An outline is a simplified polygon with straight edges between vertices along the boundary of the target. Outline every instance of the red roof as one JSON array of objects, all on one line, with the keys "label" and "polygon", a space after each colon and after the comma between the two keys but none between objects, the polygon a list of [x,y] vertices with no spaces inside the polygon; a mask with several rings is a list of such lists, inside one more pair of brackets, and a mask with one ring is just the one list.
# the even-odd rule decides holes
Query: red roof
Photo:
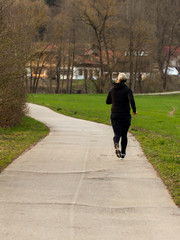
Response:
[{"label": "red roof", "polygon": [[[97,50],[92,48],[90,49],[84,49],[84,53],[76,57],[76,61],[77,59],[80,63],[81,62],[88,64],[99,64],[99,54]],[[114,56],[116,58],[118,57],[122,57],[122,53],[121,52],[117,52],[117,50],[114,54],[114,52],[110,50],[108,51],[109,55],[109,59],[112,60]],[[107,59],[106,52],[104,49],[102,52],[103,64],[107,64]]]},{"label": "red roof", "polygon": [[169,52],[170,50],[172,54],[170,55],[176,56],[180,56],[180,47],[176,47],[172,46],[173,47],[167,46],[165,47],[164,47],[163,51],[165,54],[169,54]]}]

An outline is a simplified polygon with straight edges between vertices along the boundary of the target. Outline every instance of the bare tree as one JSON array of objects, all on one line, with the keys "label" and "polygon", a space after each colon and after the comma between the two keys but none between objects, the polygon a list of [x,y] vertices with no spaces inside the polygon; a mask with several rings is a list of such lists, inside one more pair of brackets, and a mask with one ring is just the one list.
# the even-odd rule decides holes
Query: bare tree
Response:
[{"label": "bare tree", "polygon": [[121,12],[121,17],[122,19],[120,25],[120,33],[121,37],[120,41],[123,42],[121,50],[125,52],[126,60],[128,62],[129,66],[130,81],[129,84],[133,91],[136,89],[137,85],[136,83],[138,78],[139,91],[142,91],[141,74],[144,68],[148,69],[147,68],[147,56],[146,56],[149,49],[149,45],[152,40],[153,24],[149,22],[147,17],[146,10],[147,6],[145,1],[141,0],[134,1],[130,0],[127,0],[122,7]]},{"label": "bare tree", "polygon": [[[167,84],[167,72],[170,62],[171,57],[172,57],[176,50],[180,45],[179,39],[180,27],[180,2],[177,0],[168,0],[164,2],[160,1],[161,0],[156,0],[154,6],[154,12],[155,14],[154,18],[155,22],[154,22],[156,27],[155,32],[156,41],[155,46],[155,59],[157,62],[159,69],[160,75],[162,80],[162,84],[163,90],[166,90]],[[168,53],[165,54],[163,50],[167,45],[168,47]]]},{"label": "bare tree", "polygon": [[104,91],[105,83],[104,70],[105,72],[104,65],[103,54],[103,50],[105,50],[106,54],[106,60],[108,65],[110,64],[109,53],[109,42],[107,36],[109,37],[110,33],[109,29],[111,24],[113,20],[116,16],[119,3],[118,1],[114,0],[104,0],[106,1],[101,0],[95,1],[91,0],[87,1],[81,1],[81,0],[77,3],[79,3],[80,9],[80,14],[81,20],[91,28],[94,34],[95,39],[95,43],[94,45],[98,50],[100,70],[100,76],[97,82],[94,82],[98,92],[102,93]]},{"label": "bare tree", "polygon": [[[56,16],[51,19],[51,26],[49,29],[49,40],[55,42],[57,52],[56,53],[56,77],[57,79],[56,84],[56,93],[58,93],[59,91],[63,92],[62,85],[64,89],[64,83],[66,83],[66,93],[72,93],[72,85],[73,79],[74,65],[76,50],[76,40],[78,31],[77,22],[77,12],[75,7],[74,6],[74,2],[70,1],[66,1],[66,2],[60,4],[59,11],[58,13],[58,10]],[[63,70],[63,76],[62,83],[61,85],[60,82],[60,78],[62,74],[62,68]]]}]

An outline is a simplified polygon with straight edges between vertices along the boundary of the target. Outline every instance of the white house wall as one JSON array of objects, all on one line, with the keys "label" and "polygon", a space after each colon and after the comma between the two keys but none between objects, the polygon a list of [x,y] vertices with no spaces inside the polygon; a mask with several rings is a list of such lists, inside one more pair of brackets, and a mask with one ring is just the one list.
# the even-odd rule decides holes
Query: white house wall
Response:
[{"label": "white house wall", "polygon": [[[97,71],[99,72],[99,77],[100,75],[100,68],[92,68],[88,67],[90,68],[86,67],[87,68],[79,67],[74,67],[73,76],[73,80],[84,80],[85,72],[86,69],[87,71],[87,79],[90,79],[91,75],[90,77],[90,71],[92,71],[92,78],[95,80],[97,80],[96,70]],[[115,81],[117,78],[118,73],[116,72],[111,73],[113,74],[113,80]],[[81,70],[82,71],[82,75],[79,75],[79,71]],[[67,77],[68,76],[64,75],[64,79],[67,79]],[[63,75],[61,75],[61,79],[63,79]],[[128,76],[126,77],[129,77],[128,73],[129,74],[128,72],[127,74]],[[106,72],[105,73],[106,75]]]},{"label": "white house wall", "polygon": [[[95,80],[97,80],[97,76],[95,76],[96,71],[99,71],[100,73],[100,69],[98,68],[88,68],[78,67],[74,67],[73,74],[73,80],[84,80],[85,72],[86,69],[87,71],[87,79],[91,78],[90,77],[90,71],[92,71],[92,78]],[[65,73],[64,77],[61,73],[60,77],[61,79],[65,78],[63,79],[67,79],[67,75]],[[79,75],[79,72],[82,71],[82,75]]]}]

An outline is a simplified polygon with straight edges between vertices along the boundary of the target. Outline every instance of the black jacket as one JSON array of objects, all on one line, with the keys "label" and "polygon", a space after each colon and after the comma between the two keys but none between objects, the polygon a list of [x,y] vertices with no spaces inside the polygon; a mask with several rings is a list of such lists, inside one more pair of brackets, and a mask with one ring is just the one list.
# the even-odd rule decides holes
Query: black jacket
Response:
[{"label": "black jacket", "polygon": [[134,99],[132,90],[123,82],[119,82],[121,83],[114,83],[114,86],[108,94],[106,101],[106,104],[112,104],[112,106],[111,110],[112,114],[117,114],[121,117],[123,118],[131,116],[130,113],[130,103],[134,114],[136,111],[136,107]]}]

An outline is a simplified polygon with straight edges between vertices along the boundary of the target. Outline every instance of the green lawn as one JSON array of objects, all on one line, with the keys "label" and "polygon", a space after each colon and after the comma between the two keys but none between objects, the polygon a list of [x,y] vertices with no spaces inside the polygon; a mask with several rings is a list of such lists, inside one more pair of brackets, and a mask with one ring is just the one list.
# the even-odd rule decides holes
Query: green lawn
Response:
[{"label": "green lawn", "polygon": [[[149,160],[154,166],[168,188],[176,204],[180,206],[180,154],[179,156],[180,142],[180,94],[174,95],[148,96],[135,96],[135,99],[137,107],[138,115],[133,116],[132,122],[131,131],[141,144],[142,147]],[[110,124],[110,107],[105,104],[106,95],[74,95],[37,94],[29,96],[29,101],[35,103],[49,107],[57,112],[75,117],[103,123]],[[173,108],[175,107],[174,115],[171,116],[169,113]]]},{"label": "green lawn", "polygon": [[0,128],[0,171],[1,171],[6,167],[19,155],[25,150],[40,139],[48,134],[49,131],[47,127],[43,124],[33,119],[28,117],[24,117],[22,123],[14,127],[10,128]]}]

